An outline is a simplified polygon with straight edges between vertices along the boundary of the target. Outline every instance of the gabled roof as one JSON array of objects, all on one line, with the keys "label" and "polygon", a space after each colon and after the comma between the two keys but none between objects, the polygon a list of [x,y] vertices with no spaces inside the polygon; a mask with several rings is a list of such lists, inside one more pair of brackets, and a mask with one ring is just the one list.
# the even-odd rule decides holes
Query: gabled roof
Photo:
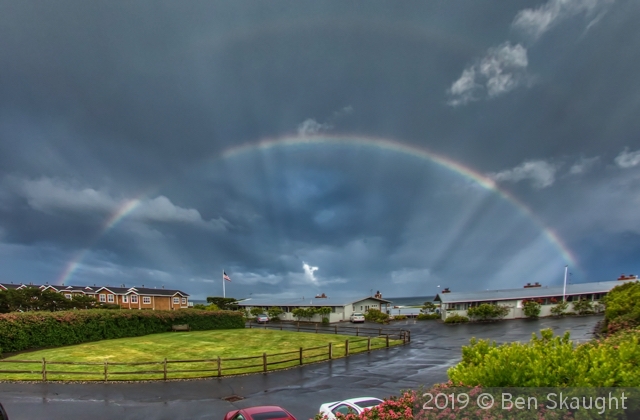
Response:
[{"label": "gabled roof", "polygon": [[135,294],[139,295],[152,296],[170,296],[179,295],[183,297],[188,297],[189,295],[179,290],[169,289],[165,289],[134,287],[126,288],[128,287],[100,287],[94,293],[99,293],[104,290],[106,290],[114,294],[121,295]]},{"label": "gabled roof", "polygon": [[[437,302],[448,303],[480,302],[485,301],[514,300],[533,298],[542,298],[563,296],[563,286],[553,286],[551,287],[539,287],[512,289],[493,290],[469,292],[462,292],[440,293],[433,300]],[[572,295],[596,293],[606,293],[616,286],[632,280],[620,280],[618,281],[596,282],[586,283],[568,284],[566,290],[566,295]]]},{"label": "gabled roof", "polygon": [[391,303],[391,301],[379,298],[371,297],[347,297],[333,298],[329,297],[325,298],[290,298],[268,297],[263,297],[261,298],[251,298],[239,302],[238,305],[250,307],[257,306],[296,306],[303,307],[346,306],[365,300],[374,300],[383,303]]}]

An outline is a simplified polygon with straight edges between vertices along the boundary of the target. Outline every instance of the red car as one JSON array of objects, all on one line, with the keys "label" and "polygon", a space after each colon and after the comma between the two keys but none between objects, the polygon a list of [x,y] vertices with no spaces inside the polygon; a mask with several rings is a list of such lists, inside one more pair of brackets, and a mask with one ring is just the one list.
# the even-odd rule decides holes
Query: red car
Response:
[{"label": "red car", "polygon": [[286,410],[278,406],[258,406],[256,407],[252,407],[231,411],[225,415],[224,420],[297,420],[294,416]]}]

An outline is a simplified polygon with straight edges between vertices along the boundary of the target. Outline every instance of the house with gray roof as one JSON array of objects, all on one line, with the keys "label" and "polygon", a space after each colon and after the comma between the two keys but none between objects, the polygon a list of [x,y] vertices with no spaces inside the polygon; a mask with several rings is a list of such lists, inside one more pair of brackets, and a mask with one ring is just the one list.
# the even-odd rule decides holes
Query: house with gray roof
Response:
[{"label": "house with gray roof", "polygon": [[[631,281],[637,281],[637,277],[630,277],[612,281],[571,284],[567,284],[565,294],[563,286],[542,286],[538,284],[527,284],[523,288],[466,292],[441,292],[434,298],[434,302],[441,304],[440,313],[443,320],[450,316],[455,315],[467,316],[467,311],[470,307],[485,303],[504,305],[509,306],[510,310],[505,319],[525,318],[523,304],[523,300],[535,300],[541,303],[541,317],[550,316],[552,307],[565,298],[569,302],[584,299],[598,301],[616,286]],[[572,311],[571,303],[566,311]]]},{"label": "house with gray roof", "polygon": [[[352,313],[357,312],[365,313],[370,309],[375,309],[380,310],[386,313],[389,308],[390,301],[375,296],[365,297],[342,297],[338,298],[328,297],[318,297],[280,298],[276,297],[264,298],[250,298],[239,302],[238,306],[243,310],[250,310],[255,307],[262,308],[266,313],[270,307],[280,307],[284,312],[280,317],[281,320],[287,320],[292,321],[296,320],[292,313],[294,309],[298,308],[321,307],[330,307],[332,311],[328,316],[330,323],[345,321],[349,321]],[[322,322],[322,317],[317,314],[309,321],[314,322]]]}]

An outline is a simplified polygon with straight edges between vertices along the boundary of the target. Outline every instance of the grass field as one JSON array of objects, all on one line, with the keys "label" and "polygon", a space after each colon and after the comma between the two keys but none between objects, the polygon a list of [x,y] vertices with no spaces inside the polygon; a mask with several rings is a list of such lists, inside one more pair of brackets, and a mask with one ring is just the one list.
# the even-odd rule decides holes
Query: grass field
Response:
[{"label": "grass field", "polygon": [[[332,343],[333,358],[345,357],[345,339],[350,340],[349,353],[367,351],[367,338],[341,335],[249,329],[188,332],[179,332],[156,334],[139,337],[109,340],[30,352],[3,359],[7,361],[33,361],[38,363],[0,363],[0,380],[42,380],[43,357],[46,361],[47,380],[104,380],[105,361],[107,362],[108,380],[164,379],[165,365],[168,379],[218,376],[218,357],[222,358],[221,371],[222,376],[263,371],[263,353],[267,353],[268,370],[300,365],[300,348],[323,347],[316,349],[303,351],[303,363],[328,359],[328,344]],[[387,346],[385,338],[371,338],[371,349]],[[73,365],[68,362],[92,363],[89,365]],[[21,370],[21,373],[2,373],[7,370]],[[390,340],[390,345],[400,344],[401,340]],[[145,363],[138,365],[118,365],[118,363]],[[177,362],[196,359],[198,362]],[[247,358],[242,360],[225,360],[233,358]]]}]

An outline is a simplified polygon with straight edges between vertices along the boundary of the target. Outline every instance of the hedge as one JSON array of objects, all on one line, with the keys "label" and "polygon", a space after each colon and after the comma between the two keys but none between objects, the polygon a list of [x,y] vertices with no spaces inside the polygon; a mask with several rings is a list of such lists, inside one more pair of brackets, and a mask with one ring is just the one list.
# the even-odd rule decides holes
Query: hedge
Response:
[{"label": "hedge", "polygon": [[4,352],[13,352],[31,349],[72,345],[91,341],[140,336],[171,331],[172,324],[188,324],[192,330],[204,330],[244,328],[244,321],[242,312],[222,311],[206,311],[186,309],[177,311],[105,310],[82,310],[51,312],[33,312],[0,314],[0,349]]}]

